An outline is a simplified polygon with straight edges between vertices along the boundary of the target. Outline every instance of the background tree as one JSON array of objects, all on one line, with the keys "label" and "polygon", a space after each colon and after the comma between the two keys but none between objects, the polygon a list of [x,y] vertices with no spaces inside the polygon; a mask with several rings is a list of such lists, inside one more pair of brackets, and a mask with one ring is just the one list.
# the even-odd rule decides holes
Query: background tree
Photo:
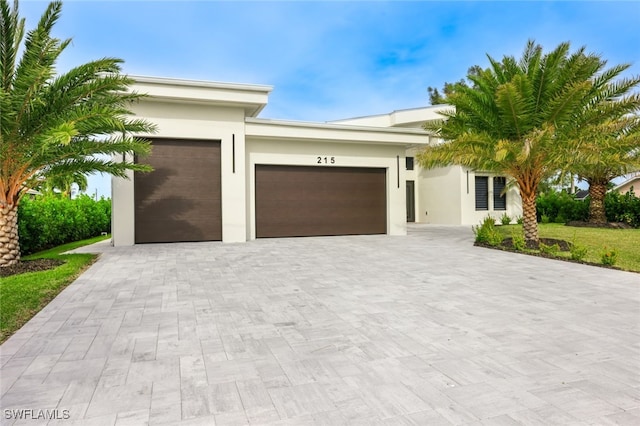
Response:
[{"label": "background tree", "polygon": [[145,121],[131,118],[128,104],[140,96],[127,90],[131,80],[121,74],[121,60],[110,58],[99,59],[74,68],[65,74],[55,76],[55,62],[71,41],[52,37],[51,32],[60,15],[62,4],[56,1],[49,4],[35,28],[25,36],[25,20],[19,17],[17,0],[12,8],[7,0],[0,0],[0,118],[0,268],[18,262],[20,254],[17,223],[18,207],[21,198],[29,188],[35,187],[39,178],[100,172],[126,177],[126,170],[149,171],[150,167],[143,165],[111,160],[112,155],[130,152],[144,154],[149,152],[151,145],[131,134],[154,131],[153,125]]},{"label": "background tree", "polygon": [[86,191],[88,184],[87,175],[80,173],[73,173],[75,174],[55,176],[51,177],[43,182],[40,188],[45,192],[52,193],[56,193],[56,189],[64,198],[72,198],[73,187],[75,184],[78,188],[78,191]]},{"label": "background tree", "polygon": [[[443,88],[442,93],[436,88],[429,86],[427,90],[429,95],[430,105],[439,105],[447,103],[447,97],[451,95],[455,90],[458,86],[469,87],[475,84],[470,80],[465,79],[461,79],[457,82],[453,83],[445,82]],[[478,75],[482,72],[482,68],[476,65],[469,68],[467,72],[468,76],[474,75]]]},{"label": "background tree", "polygon": [[[569,43],[563,43],[545,55],[541,46],[529,41],[520,60],[508,55],[499,62],[488,56],[490,67],[476,75],[468,75],[474,87],[458,86],[446,101],[456,109],[442,113],[445,119],[430,123],[426,127],[445,139],[445,143],[428,147],[418,155],[418,161],[426,168],[456,164],[479,170],[508,175],[515,180],[523,202],[523,225],[526,243],[530,247],[537,247],[539,242],[536,215],[536,195],[539,183],[564,167],[572,156],[570,140],[583,125],[598,123],[620,111],[634,109],[633,102],[618,98],[633,88],[635,80],[614,81],[628,66],[619,66],[604,70],[606,62],[595,54],[586,54],[584,47],[571,54]],[[598,114],[590,113],[598,108]]]},{"label": "background tree", "polygon": [[607,222],[604,200],[610,181],[615,178],[635,171],[640,170],[640,118],[636,115],[630,115],[621,117],[581,129],[580,134],[575,140],[576,145],[571,163],[568,168],[580,178],[589,184],[589,222],[595,224],[602,224]]}]

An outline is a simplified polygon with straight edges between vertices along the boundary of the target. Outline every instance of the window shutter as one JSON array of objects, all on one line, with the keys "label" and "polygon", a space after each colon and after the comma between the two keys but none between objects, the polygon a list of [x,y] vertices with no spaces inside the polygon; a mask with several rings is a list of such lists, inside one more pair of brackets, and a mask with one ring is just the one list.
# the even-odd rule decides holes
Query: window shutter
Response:
[{"label": "window shutter", "polygon": [[406,170],[414,170],[414,157],[406,157]]},{"label": "window shutter", "polygon": [[475,176],[475,204],[476,210],[488,210],[488,176]]},{"label": "window shutter", "polygon": [[506,177],[493,177],[493,194],[494,210],[506,210],[506,193],[502,194],[503,191],[506,185]]}]

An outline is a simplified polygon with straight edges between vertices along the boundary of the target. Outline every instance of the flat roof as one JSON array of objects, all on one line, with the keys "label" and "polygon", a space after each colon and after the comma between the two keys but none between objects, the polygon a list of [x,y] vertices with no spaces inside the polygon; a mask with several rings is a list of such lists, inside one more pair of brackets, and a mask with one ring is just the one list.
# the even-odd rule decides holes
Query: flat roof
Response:
[{"label": "flat roof", "polygon": [[245,125],[246,137],[251,138],[276,139],[319,140],[341,142],[364,143],[396,145],[423,145],[429,143],[429,135],[424,129],[379,127],[342,124],[277,120],[257,118],[245,118]]},{"label": "flat roof", "polygon": [[158,77],[140,76],[132,75],[128,77],[135,81],[131,86],[132,91],[148,95],[152,99],[170,102],[180,102],[239,107],[244,108],[248,117],[256,117],[267,104],[269,93],[273,90],[273,86],[249,84],[228,83]]}]

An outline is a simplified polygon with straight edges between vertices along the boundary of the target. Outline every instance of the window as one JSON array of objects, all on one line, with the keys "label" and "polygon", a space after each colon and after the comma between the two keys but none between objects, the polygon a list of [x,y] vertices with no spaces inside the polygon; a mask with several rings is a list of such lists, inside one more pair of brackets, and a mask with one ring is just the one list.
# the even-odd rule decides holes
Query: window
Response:
[{"label": "window", "polygon": [[488,210],[488,176],[475,176],[475,204],[476,210]]},{"label": "window", "polygon": [[506,185],[506,177],[493,177],[493,210],[506,210],[506,193],[503,194],[503,191]]},{"label": "window", "polygon": [[414,157],[406,157],[406,170],[414,170]]}]

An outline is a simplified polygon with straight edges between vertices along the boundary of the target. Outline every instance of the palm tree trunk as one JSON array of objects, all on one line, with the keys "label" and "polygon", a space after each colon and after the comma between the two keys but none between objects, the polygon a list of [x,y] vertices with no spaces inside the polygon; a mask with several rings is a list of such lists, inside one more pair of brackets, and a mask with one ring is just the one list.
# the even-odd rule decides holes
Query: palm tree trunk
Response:
[{"label": "palm tree trunk", "polygon": [[536,194],[534,190],[531,194],[525,194],[521,192],[523,207],[523,226],[525,242],[527,247],[537,249],[539,246],[539,240],[537,222],[536,199]]},{"label": "palm tree trunk", "polygon": [[0,267],[10,266],[16,264],[20,258],[20,252],[18,234],[18,204],[12,204],[0,207]]},{"label": "palm tree trunk", "polygon": [[589,194],[590,198],[589,209],[589,216],[588,223],[601,224],[607,223],[604,201],[606,193],[606,183],[598,182],[589,182]]}]

